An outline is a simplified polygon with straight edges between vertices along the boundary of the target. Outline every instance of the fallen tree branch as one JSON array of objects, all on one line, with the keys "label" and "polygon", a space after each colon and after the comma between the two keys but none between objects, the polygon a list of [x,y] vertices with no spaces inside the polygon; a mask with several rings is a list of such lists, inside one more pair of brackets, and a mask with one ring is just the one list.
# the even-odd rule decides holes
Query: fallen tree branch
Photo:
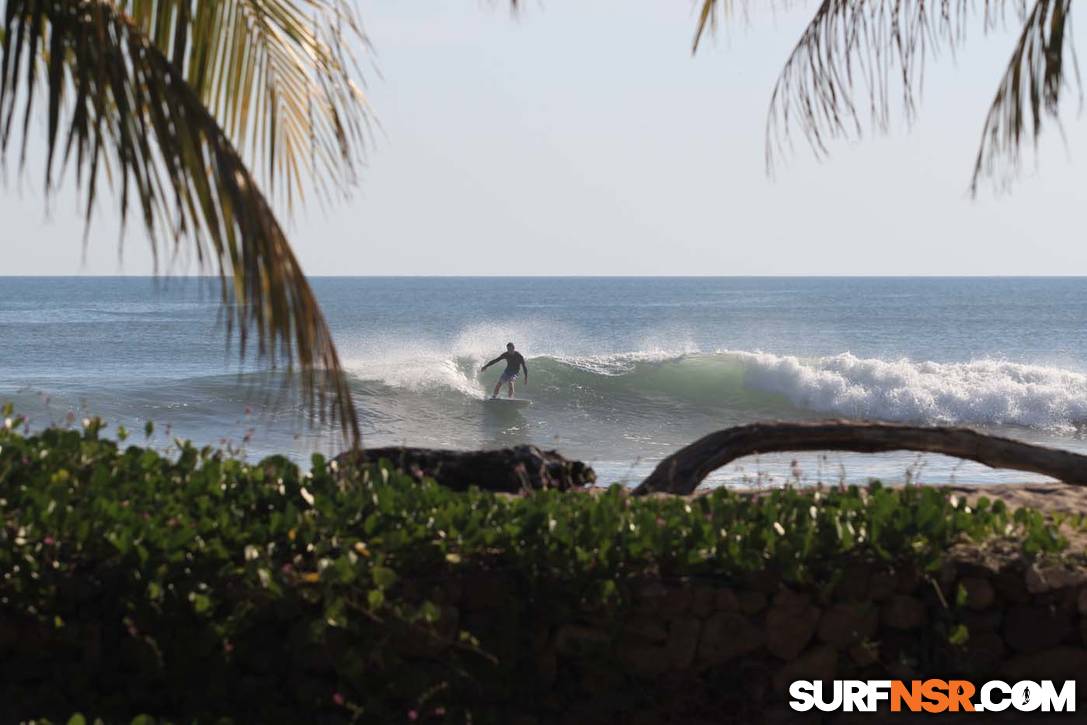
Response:
[{"label": "fallen tree branch", "polygon": [[354,453],[346,452],[339,456],[340,462],[371,463],[385,460],[418,480],[428,477],[449,488],[462,491],[474,486],[490,491],[511,493],[550,488],[566,490],[592,484],[596,479],[593,469],[581,461],[569,460],[554,451],[542,451],[534,446],[523,445],[500,450],[466,451],[401,447],[373,448]]},{"label": "fallen tree branch", "polygon": [[937,453],[978,462],[993,468],[1005,468],[1041,474],[1072,484],[1087,485],[1087,456],[990,435],[963,428],[928,427],[875,423],[852,423],[841,420],[815,423],[761,423],[731,428],[710,434],[663,459],[651,474],[635,490],[636,494],[659,492],[688,495],[713,471],[741,457],[758,453],[835,450],[870,453],[903,450]]}]

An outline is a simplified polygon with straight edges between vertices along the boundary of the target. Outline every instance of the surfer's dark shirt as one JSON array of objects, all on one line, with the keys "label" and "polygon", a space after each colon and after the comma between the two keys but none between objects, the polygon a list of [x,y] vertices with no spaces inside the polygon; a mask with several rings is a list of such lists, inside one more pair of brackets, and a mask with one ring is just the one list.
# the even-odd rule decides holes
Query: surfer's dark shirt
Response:
[{"label": "surfer's dark shirt", "polygon": [[501,361],[506,361],[506,369],[502,375],[502,382],[512,380],[520,371],[523,367],[527,382],[528,370],[527,365],[523,356],[518,352],[508,350],[484,365],[482,370],[485,370],[491,366]]},{"label": "surfer's dark shirt", "polygon": [[505,372],[514,374],[519,373],[522,366],[527,370],[523,356],[517,351],[506,352],[499,356],[495,361],[501,360],[505,360],[507,364]]}]

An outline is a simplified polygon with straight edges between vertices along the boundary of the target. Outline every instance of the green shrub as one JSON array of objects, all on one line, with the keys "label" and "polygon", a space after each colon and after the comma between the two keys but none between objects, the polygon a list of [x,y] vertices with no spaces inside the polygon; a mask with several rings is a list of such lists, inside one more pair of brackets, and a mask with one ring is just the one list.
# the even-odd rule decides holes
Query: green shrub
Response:
[{"label": "green shrub", "polygon": [[[347,470],[317,454],[308,473],[281,456],[248,465],[219,451],[179,442],[176,457],[99,438],[100,422],[90,419],[80,431],[55,429],[24,436],[9,415],[0,430],[0,701],[15,717],[48,716],[64,722],[72,711],[124,722],[140,713],[186,721],[231,717],[241,721],[396,721],[468,711],[484,713],[507,702],[527,706],[537,695],[521,661],[535,630],[568,617],[573,609],[624,606],[632,586],[644,577],[705,577],[721,582],[769,569],[788,582],[830,584],[848,559],[877,559],[937,566],[941,553],[960,539],[1015,535],[1031,552],[1060,550],[1063,540],[1041,516],[981,500],[973,510],[932,489],[880,487],[773,491],[752,498],[721,490],[695,498],[633,498],[617,486],[591,495],[541,492],[515,498],[478,491],[455,494],[430,481],[420,484],[384,465]],[[485,629],[506,634],[490,640],[467,618],[447,627],[446,603],[457,586],[476,596],[479,579],[503,581],[503,602]]]}]

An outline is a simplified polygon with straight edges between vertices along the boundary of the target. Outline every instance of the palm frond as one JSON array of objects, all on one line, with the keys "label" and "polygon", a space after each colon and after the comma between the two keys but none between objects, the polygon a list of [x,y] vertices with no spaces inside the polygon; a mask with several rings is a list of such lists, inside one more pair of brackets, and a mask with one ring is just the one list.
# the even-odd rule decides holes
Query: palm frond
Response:
[{"label": "palm frond", "polygon": [[118,0],[114,3],[183,73],[185,79],[226,132],[249,166],[274,194],[283,189],[289,208],[309,180],[323,196],[342,193],[352,185],[367,142],[369,118],[355,50],[368,44],[352,6],[345,0]]},{"label": "palm frond", "polygon": [[[823,0],[786,62],[772,93],[767,122],[767,164],[772,169],[776,154],[788,149],[792,127],[799,127],[818,157],[826,154],[829,139],[861,136],[866,123],[879,131],[885,131],[897,109],[910,121],[916,110],[916,100],[924,82],[924,69],[927,58],[945,49],[954,51],[964,39],[969,16],[975,7],[971,0]],[[987,0],[983,5],[984,23],[988,27],[1005,5],[997,0]]]},{"label": "palm frond", "polygon": [[0,153],[6,155],[13,138],[17,111],[21,110],[24,149],[32,113],[39,104],[35,92],[41,57],[45,62],[44,97],[47,114],[46,193],[55,187],[57,169],[74,162],[77,183],[84,192],[88,223],[100,182],[105,179],[119,195],[122,221],[134,206],[148,229],[157,256],[162,237],[171,238],[176,248],[183,240],[192,239],[200,262],[216,264],[230,330],[237,328],[243,357],[251,329],[256,331],[258,355],[298,367],[298,377],[308,408],[337,421],[355,444],[358,440],[358,426],[353,405],[332,338],[311,289],[270,206],[229,137],[171,59],[155,44],[135,21],[106,0],[6,0],[2,65],[0,69]]},{"label": "palm frond", "polygon": [[[1046,117],[1055,120],[1069,65],[1079,75],[1070,33],[1071,0],[1035,0],[1029,10],[1025,0],[821,0],[813,17],[786,62],[773,90],[767,117],[766,150],[767,168],[772,171],[779,155],[790,150],[793,131],[799,129],[818,158],[827,155],[830,140],[861,137],[866,127],[884,133],[899,110],[907,124],[913,120],[923,85],[926,60],[943,51],[956,52],[964,40],[971,21],[978,20],[985,32],[1015,16],[1022,25],[1020,37],[987,117],[970,185],[974,194],[982,177],[1008,178],[1018,169],[1022,144],[1028,132],[1036,142]],[[701,0],[694,48],[706,31],[714,28],[718,15],[729,15],[741,0]]]},{"label": "palm frond", "polygon": [[[704,36],[716,32],[720,17],[729,18],[734,14],[738,6],[747,6],[747,0],[696,0],[697,16],[696,30],[692,43],[692,54],[696,53]],[[783,4],[788,5],[788,0],[772,0],[769,5]]]},{"label": "palm frond", "polygon": [[1057,120],[1061,93],[1066,83],[1066,53],[1071,53],[1077,80],[1079,76],[1070,38],[1071,0],[1037,0],[1027,17],[1004,76],[995,95],[985,122],[971,182],[971,192],[976,194],[980,179],[987,177],[999,182],[1007,180],[1018,169],[1024,137],[1028,132],[1035,145],[1042,131],[1044,117]]},{"label": "palm frond", "polygon": [[[716,30],[718,19],[717,17],[719,9],[718,0],[702,0],[700,9],[698,13],[698,21],[694,38],[692,42],[692,53],[697,52],[701,40],[705,32],[708,30],[712,32]],[[722,9],[726,11],[731,8],[732,3],[728,0],[721,0]]]}]

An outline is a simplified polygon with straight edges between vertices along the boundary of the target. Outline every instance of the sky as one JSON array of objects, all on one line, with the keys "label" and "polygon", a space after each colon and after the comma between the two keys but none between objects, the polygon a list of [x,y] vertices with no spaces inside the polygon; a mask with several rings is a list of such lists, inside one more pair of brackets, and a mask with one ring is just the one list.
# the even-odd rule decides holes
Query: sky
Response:
[{"label": "sky", "polygon": [[[1063,114],[1063,135],[1053,126],[1010,192],[983,188],[977,199],[969,198],[968,185],[982,122],[1015,40],[1014,26],[985,34],[976,22],[961,50],[929,60],[916,124],[896,123],[888,135],[831,144],[829,158],[817,161],[800,140],[789,159],[769,177],[764,156],[766,109],[775,79],[816,4],[795,2],[786,11],[751,2],[746,16],[722,29],[692,57],[690,47],[696,20],[692,4],[667,0],[535,0],[514,18],[498,0],[361,0],[358,5],[374,50],[366,87],[381,127],[367,153],[367,164],[348,201],[324,205],[313,201],[283,220],[305,271],[311,275],[1087,275],[1087,246],[1082,241],[1082,210],[1087,204],[1087,131],[1071,87]],[[40,184],[41,149],[35,143],[23,177],[9,163],[0,192],[1,275],[150,274],[153,268],[143,229],[131,221],[122,243],[112,197],[102,194],[85,248],[83,222],[70,186],[46,204]]]}]

